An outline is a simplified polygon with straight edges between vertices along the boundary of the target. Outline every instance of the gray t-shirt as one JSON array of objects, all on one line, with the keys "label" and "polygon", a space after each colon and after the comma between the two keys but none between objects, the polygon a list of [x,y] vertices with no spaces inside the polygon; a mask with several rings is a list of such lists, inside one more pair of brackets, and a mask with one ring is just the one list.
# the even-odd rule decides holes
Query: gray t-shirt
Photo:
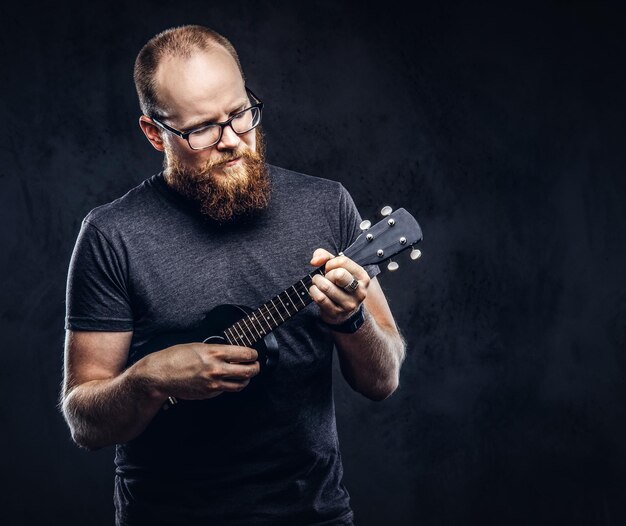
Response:
[{"label": "gray t-shirt", "polygon": [[[331,380],[333,342],[329,330],[320,323],[318,306],[312,304],[274,331],[281,357],[272,372],[262,375],[240,393],[221,395],[208,401],[184,402],[159,413],[140,437],[116,447],[116,505],[118,524],[338,524],[351,523],[349,497],[341,482],[342,468],[337,438]],[[172,190],[158,173],[115,201],[92,210],[83,221],[70,264],[67,287],[66,329],[97,331],[133,331],[128,364],[140,358],[136,350],[161,334],[187,330],[197,325],[213,307],[226,303],[258,307],[314,269],[308,265],[313,251],[320,246],[335,254],[345,249],[359,234],[360,215],[342,184],[269,166],[272,190],[269,207],[252,220],[220,226],[199,215],[195,205]],[[376,266],[367,269],[372,277],[379,271]]]}]

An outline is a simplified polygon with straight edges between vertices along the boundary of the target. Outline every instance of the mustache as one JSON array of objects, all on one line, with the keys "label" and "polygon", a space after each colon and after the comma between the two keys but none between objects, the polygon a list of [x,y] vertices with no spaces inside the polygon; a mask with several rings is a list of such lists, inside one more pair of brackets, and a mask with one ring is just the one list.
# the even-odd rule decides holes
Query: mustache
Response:
[{"label": "mustache", "polygon": [[210,172],[213,168],[219,167],[231,161],[239,158],[243,158],[245,160],[256,160],[260,157],[256,152],[252,152],[252,151],[246,148],[240,148],[229,153],[225,154],[218,159],[208,160],[206,162],[202,168],[202,172],[206,173]]}]

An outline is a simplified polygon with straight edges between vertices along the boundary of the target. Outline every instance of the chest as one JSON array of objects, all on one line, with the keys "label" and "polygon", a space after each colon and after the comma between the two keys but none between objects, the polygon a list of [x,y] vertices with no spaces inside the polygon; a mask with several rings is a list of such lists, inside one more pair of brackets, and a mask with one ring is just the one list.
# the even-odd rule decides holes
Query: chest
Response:
[{"label": "chest", "polygon": [[130,273],[130,295],[135,323],[135,338],[141,340],[163,331],[179,331],[195,325],[211,310],[218,305],[229,303],[255,308],[298,281],[313,269],[309,264],[313,251],[319,247],[334,250],[334,237],[322,221],[312,222],[314,218],[302,218],[307,224],[307,230],[300,221],[284,221],[270,216],[263,221],[239,230],[216,231],[196,225],[154,225],[153,229],[143,234],[141,242],[132,244],[127,250]]}]

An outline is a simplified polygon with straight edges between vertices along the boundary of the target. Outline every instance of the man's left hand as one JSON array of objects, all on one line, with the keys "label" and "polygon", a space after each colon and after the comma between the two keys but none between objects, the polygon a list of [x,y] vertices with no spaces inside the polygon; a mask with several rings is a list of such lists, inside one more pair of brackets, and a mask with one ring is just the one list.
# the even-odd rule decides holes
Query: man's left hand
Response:
[{"label": "man's left hand", "polygon": [[[356,312],[367,295],[367,291],[370,281],[370,277],[364,269],[352,260],[342,255],[336,257],[326,250],[319,248],[314,253],[310,263],[317,267],[325,263],[325,276],[317,275],[313,276],[313,284],[309,289],[310,296],[320,308],[321,317],[324,322],[332,324],[341,324]],[[357,288],[349,288],[350,283]]]}]

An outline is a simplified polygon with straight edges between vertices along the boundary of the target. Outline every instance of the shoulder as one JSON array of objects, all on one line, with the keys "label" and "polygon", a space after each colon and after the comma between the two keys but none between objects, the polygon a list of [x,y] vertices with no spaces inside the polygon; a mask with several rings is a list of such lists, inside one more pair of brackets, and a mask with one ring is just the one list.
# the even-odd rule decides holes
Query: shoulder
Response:
[{"label": "shoulder", "polygon": [[340,222],[347,215],[354,214],[354,202],[348,191],[340,182],[297,172],[274,166],[268,165],[270,175],[272,183],[272,193],[275,206],[279,206],[283,210],[296,209],[302,214],[302,208],[296,205],[304,205],[312,214],[329,218],[334,218]]},{"label": "shoulder", "polygon": [[156,176],[152,176],[130,190],[118,198],[108,203],[99,206],[91,210],[83,220],[103,232],[109,231],[115,227],[119,227],[125,224],[137,224],[138,221],[142,223],[141,218],[149,215],[154,206],[156,199],[154,184],[154,180]]},{"label": "shoulder", "polygon": [[278,191],[313,194],[320,195],[337,196],[345,191],[343,185],[339,182],[290,170],[272,165],[268,165],[270,175],[274,189]]}]

